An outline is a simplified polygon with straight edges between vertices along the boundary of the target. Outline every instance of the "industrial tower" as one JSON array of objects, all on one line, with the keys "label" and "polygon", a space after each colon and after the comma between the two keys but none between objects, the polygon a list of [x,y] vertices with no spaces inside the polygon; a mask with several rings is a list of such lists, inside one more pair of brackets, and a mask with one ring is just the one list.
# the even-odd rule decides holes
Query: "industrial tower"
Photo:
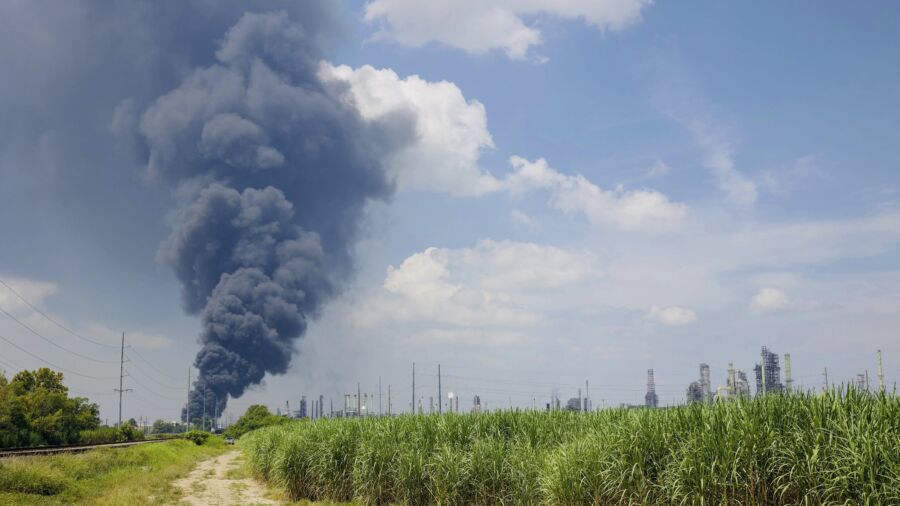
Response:
[{"label": "industrial tower", "polygon": [[778,355],[768,350],[764,345],[761,350],[762,363],[755,366],[754,370],[756,375],[757,389],[757,395],[764,395],[767,393],[780,392],[785,388],[780,380],[781,374]]},{"label": "industrial tower", "polygon": [[647,392],[645,396],[645,406],[649,408],[658,408],[658,397],[655,390],[654,370],[652,368],[647,370]]}]

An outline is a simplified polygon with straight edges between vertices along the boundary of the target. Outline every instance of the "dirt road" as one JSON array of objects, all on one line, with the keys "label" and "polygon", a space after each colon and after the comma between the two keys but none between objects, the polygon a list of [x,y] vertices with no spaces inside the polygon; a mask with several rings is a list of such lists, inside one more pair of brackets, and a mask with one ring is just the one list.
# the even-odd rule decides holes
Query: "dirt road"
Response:
[{"label": "dirt road", "polygon": [[265,488],[254,480],[246,476],[242,469],[242,457],[239,451],[235,450],[225,454],[202,462],[185,478],[175,482],[175,486],[182,490],[183,496],[179,503],[195,506],[229,506],[258,505],[276,505],[280,503],[265,496]]}]

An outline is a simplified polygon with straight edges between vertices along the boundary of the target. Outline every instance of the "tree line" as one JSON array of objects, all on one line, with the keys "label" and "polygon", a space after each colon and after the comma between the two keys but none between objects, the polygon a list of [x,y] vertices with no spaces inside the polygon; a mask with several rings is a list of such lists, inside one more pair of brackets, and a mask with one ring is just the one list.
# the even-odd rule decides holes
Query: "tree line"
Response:
[{"label": "tree line", "polygon": [[47,368],[43,368],[32,371],[23,370],[8,379],[5,374],[0,373],[0,447],[23,447],[80,443],[83,439],[82,434],[87,431],[96,431],[100,428],[99,407],[85,398],[69,396],[68,388],[63,384],[63,374]]}]

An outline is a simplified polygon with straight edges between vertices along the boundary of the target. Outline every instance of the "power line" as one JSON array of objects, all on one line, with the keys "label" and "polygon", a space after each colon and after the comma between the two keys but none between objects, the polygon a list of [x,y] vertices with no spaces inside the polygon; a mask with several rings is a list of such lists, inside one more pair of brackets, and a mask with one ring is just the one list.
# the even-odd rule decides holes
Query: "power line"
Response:
[{"label": "power line", "polygon": [[[128,346],[129,353],[132,353],[138,358],[145,363],[157,373],[162,377],[166,379],[175,379],[162,371],[154,365],[148,360],[140,354],[134,346]],[[180,387],[177,388],[180,389]]]},{"label": "power line", "polygon": [[145,402],[155,409],[162,411],[167,411],[178,410],[178,407],[167,406],[163,406],[151,400],[145,396],[141,395],[139,392],[135,391],[135,396],[140,398],[144,402]]},{"label": "power line", "polygon": [[0,279],[0,283],[21,300],[33,310],[58,327],[70,334],[80,339],[98,346],[114,349],[118,349],[118,346],[102,343],[83,336],[63,325],[48,315],[43,311],[20,294],[2,279]]},{"label": "power line", "polygon": [[[495,378],[477,377],[448,374],[443,374],[443,378],[449,378],[466,382],[483,382],[493,384],[502,384],[527,387],[540,388],[568,388],[575,389],[580,388],[582,384],[550,382],[538,382],[522,380],[507,380]],[[595,387],[605,390],[625,390],[644,391],[644,388],[640,388],[618,384],[604,384],[594,383]],[[674,389],[680,389],[679,385],[667,383],[657,383],[657,386],[668,386]],[[435,378],[435,375],[424,373],[428,377]]]},{"label": "power line", "polygon": [[117,393],[113,391],[114,392],[89,392],[73,390],[69,390],[69,393],[80,397],[95,396],[106,396],[117,395]]},{"label": "power line", "polygon": [[1,359],[0,360],[0,364],[1,364],[16,370],[21,370],[21,368],[12,364]]},{"label": "power line", "polygon": [[115,363],[119,361],[104,360],[96,359],[69,349],[62,346],[38,332],[11,314],[1,307],[0,306],[0,311],[33,334],[54,346],[66,352],[84,359],[87,360],[99,363]]},{"label": "power line", "polygon": [[99,380],[106,380],[115,379],[115,377],[99,377],[82,374],[54,364],[36,355],[25,349],[1,335],[0,334],[0,339],[32,357],[54,368],[73,375],[90,379]]},{"label": "power line", "polygon": [[182,391],[182,387],[178,387],[172,386],[157,380],[148,374],[143,369],[139,368],[135,362],[131,361],[129,362],[134,366],[134,370],[140,371],[146,378],[163,387],[169,389]]},{"label": "power line", "polygon": [[161,394],[151,389],[144,384],[137,380],[135,376],[129,375],[128,377],[139,387],[143,388],[143,390],[152,394],[162,399],[177,401],[181,402],[183,399],[179,397],[173,397]]},{"label": "power line", "polygon": [[[80,339],[95,345],[107,348],[116,349],[120,347],[99,342],[84,336],[72,330],[66,326],[60,323],[27,299],[6,282],[0,278],[0,283],[30,308],[47,320],[68,333]],[[66,352],[87,360],[100,363],[116,363],[116,360],[101,360],[90,357],[64,347],[43,335],[8,312],[0,306],[0,311],[34,334],[56,347]],[[130,351],[141,360],[165,378],[169,379],[169,376],[162,372],[151,362],[142,355],[133,347],[129,346]],[[151,375],[147,374],[148,378],[166,388],[175,388],[170,385],[168,385],[156,380]]]}]

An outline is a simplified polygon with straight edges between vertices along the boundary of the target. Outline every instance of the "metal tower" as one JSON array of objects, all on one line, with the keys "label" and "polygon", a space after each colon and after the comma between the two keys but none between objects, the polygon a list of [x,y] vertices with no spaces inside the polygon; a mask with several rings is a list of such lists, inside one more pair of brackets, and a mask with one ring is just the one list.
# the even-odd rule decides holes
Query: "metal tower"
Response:
[{"label": "metal tower", "polygon": [[649,408],[654,408],[658,407],[658,397],[655,390],[654,370],[652,368],[647,370],[647,392],[645,396],[645,406]]}]

